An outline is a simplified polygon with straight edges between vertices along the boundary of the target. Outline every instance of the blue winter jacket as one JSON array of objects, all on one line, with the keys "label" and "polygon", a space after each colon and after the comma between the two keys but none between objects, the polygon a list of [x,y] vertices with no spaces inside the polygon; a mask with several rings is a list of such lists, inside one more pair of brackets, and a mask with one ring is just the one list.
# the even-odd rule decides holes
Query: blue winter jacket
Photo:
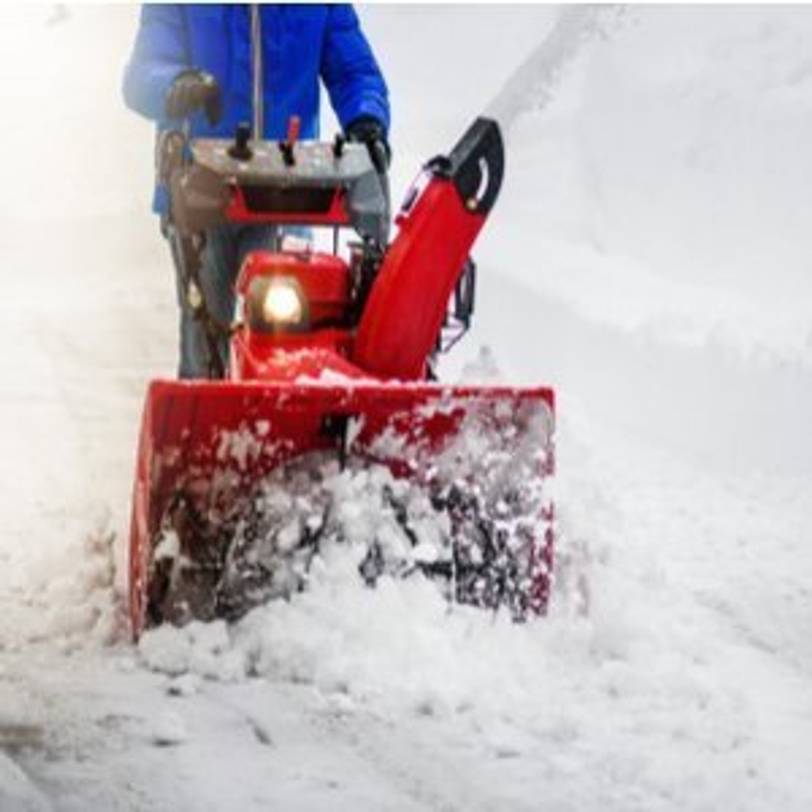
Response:
[{"label": "blue winter jacket", "polygon": [[[311,5],[265,4],[260,6],[263,77],[264,133],[265,138],[284,138],[290,116],[300,116],[302,139],[319,137],[319,76],[323,79],[333,107],[343,128],[360,116],[374,116],[388,131],[390,114],[386,84],[371,49],[360,28],[357,16],[351,5],[315,4]],[[212,73],[222,90],[223,119],[212,127],[201,112],[191,119],[191,135],[233,137],[237,123],[252,120],[252,74],[250,5],[144,4],[139,27],[132,54],[124,74],[123,91],[127,106],[156,122],[159,130],[180,126],[180,122],[167,119],[164,108],[167,92],[177,76],[192,67]],[[155,209],[160,212],[167,209],[165,190],[156,188]]]}]

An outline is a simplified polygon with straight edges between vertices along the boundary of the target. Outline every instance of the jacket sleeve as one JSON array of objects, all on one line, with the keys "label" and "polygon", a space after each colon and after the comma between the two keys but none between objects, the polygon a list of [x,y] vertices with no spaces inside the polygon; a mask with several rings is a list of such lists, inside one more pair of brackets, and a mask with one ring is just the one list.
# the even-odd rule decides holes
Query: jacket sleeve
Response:
[{"label": "jacket sleeve", "polygon": [[175,78],[189,68],[185,26],[182,9],[178,4],[150,4],[142,5],[139,27],[131,57],[125,69],[122,89],[126,104],[132,109],[150,119],[159,120],[164,117],[164,105],[166,94]]},{"label": "jacket sleeve", "polygon": [[369,44],[361,30],[358,18],[351,5],[342,4],[328,6],[326,27],[321,56],[321,73],[333,108],[343,128],[360,116],[370,116],[378,120],[388,132],[390,121],[390,113],[387,86]]}]

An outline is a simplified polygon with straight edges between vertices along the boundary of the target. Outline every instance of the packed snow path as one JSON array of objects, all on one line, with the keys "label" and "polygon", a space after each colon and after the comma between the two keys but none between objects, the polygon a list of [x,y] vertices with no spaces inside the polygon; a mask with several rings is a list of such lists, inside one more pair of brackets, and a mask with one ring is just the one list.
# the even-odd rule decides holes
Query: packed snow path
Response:
[{"label": "packed snow path", "polygon": [[[0,549],[0,810],[506,809],[810,809],[806,754],[812,744],[812,509],[809,443],[811,287],[801,272],[811,237],[789,215],[812,170],[807,153],[782,138],[812,97],[807,65],[812,17],[807,11],[629,11],[561,75],[548,107],[519,118],[510,136],[508,185],[479,252],[482,282],[477,331],[448,373],[487,377],[556,382],[561,391],[559,432],[560,586],[550,619],[522,627],[461,609],[449,614],[432,589],[414,581],[366,591],[347,577],[348,561],[335,559],[311,594],[256,612],[231,631],[220,625],[157,633],[136,650],[123,639],[118,612],[133,449],[145,381],[174,365],[174,306],[166,255],[145,208],[149,182],[149,130],[118,107],[117,86],[134,10],[97,8],[46,26],[47,10],[3,10],[4,56],[14,65],[21,47],[50,55],[24,78],[8,70],[2,85],[39,124],[3,132],[7,152],[25,148],[39,159],[19,164],[18,196],[3,203],[0,235],[6,296],[0,304],[3,518]],[[368,9],[368,29],[382,50],[402,112],[397,189],[425,155],[443,148],[550,30],[553,11],[450,10]],[[649,83],[695,127],[693,151],[661,146],[663,128],[688,139],[650,97],[641,107],[635,65],[646,63]],[[770,197],[772,210],[755,219],[749,199],[731,197],[707,234],[693,205],[740,182]],[[739,162],[732,178],[721,145],[741,158],[738,111],[765,110],[747,134],[779,154],[763,174],[757,161]],[[403,26],[448,61],[450,76],[425,82]],[[681,47],[675,32],[698,29],[693,15],[706,15],[696,53]],[[646,185],[662,183],[661,164],[673,194],[646,206]],[[774,247],[770,286],[747,256],[763,257]],[[685,154],[697,189],[676,186]],[[664,222],[679,223],[692,239],[675,242]],[[451,60],[448,29],[467,45]],[[634,254],[634,218],[647,238]],[[471,56],[490,43],[493,65]],[[744,247],[730,236],[748,223]],[[61,152],[50,141],[57,129],[65,138]],[[632,158],[613,139],[636,144]]]}]

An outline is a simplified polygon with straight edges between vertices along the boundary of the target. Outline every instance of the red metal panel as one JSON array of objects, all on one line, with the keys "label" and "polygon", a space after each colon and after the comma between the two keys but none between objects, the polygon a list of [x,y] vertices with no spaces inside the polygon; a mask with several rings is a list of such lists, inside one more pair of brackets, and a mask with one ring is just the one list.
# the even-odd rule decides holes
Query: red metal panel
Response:
[{"label": "red metal panel", "polygon": [[287,224],[292,223],[317,226],[350,225],[349,215],[346,208],[346,197],[343,190],[337,190],[327,210],[323,212],[307,211],[296,212],[266,211],[253,211],[247,205],[245,195],[241,189],[235,186],[232,191],[232,197],[225,214],[228,221],[234,223],[268,224],[272,223]]}]

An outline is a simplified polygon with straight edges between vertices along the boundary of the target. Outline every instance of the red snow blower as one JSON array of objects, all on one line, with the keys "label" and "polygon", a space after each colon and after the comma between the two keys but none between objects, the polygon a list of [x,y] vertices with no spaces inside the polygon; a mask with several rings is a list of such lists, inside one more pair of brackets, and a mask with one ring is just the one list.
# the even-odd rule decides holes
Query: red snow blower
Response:
[{"label": "red snow blower", "polygon": [[[171,228],[189,303],[210,337],[210,381],[156,380],[150,384],[143,413],[132,506],[129,597],[133,636],[158,623],[238,617],[259,603],[306,587],[309,567],[329,527],[330,500],[302,498],[302,481],[318,487],[319,475],[306,472],[309,460],[328,461],[341,472],[383,466],[389,479],[379,498],[411,549],[426,548],[414,510],[396,485],[405,482],[420,489],[439,529],[431,555],[404,552],[399,567],[388,566],[381,539],[373,538],[358,571],[370,585],[384,572],[421,573],[440,582],[451,601],[507,610],[518,620],[544,611],[550,592],[554,513],[544,486],[553,469],[554,392],[547,388],[451,386],[434,381],[433,360],[466,332],[473,312],[475,270],[468,254],[501,188],[504,156],[500,131],[494,120],[477,119],[448,156],[436,157],[425,166],[396,217],[397,236],[389,243],[388,182],[376,169],[366,146],[337,138],[331,143],[296,141],[295,125],[284,142],[254,141],[242,126],[233,140],[198,139],[189,143],[181,132],[164,136],[161,169],[171,191]],[[236,322],[219,325],[209,312],[197,278],[207,229],[225,222],[332,228],[332,253],[318,252],[306,244],[250,253],[238,272]],[[272,508],[266,485],[270,480],[297,493],[296,500]],[[229,359],[218,358],[216,338],[228,332]],[[356,239],[340,252],[339,229],[353,229]]]}]

